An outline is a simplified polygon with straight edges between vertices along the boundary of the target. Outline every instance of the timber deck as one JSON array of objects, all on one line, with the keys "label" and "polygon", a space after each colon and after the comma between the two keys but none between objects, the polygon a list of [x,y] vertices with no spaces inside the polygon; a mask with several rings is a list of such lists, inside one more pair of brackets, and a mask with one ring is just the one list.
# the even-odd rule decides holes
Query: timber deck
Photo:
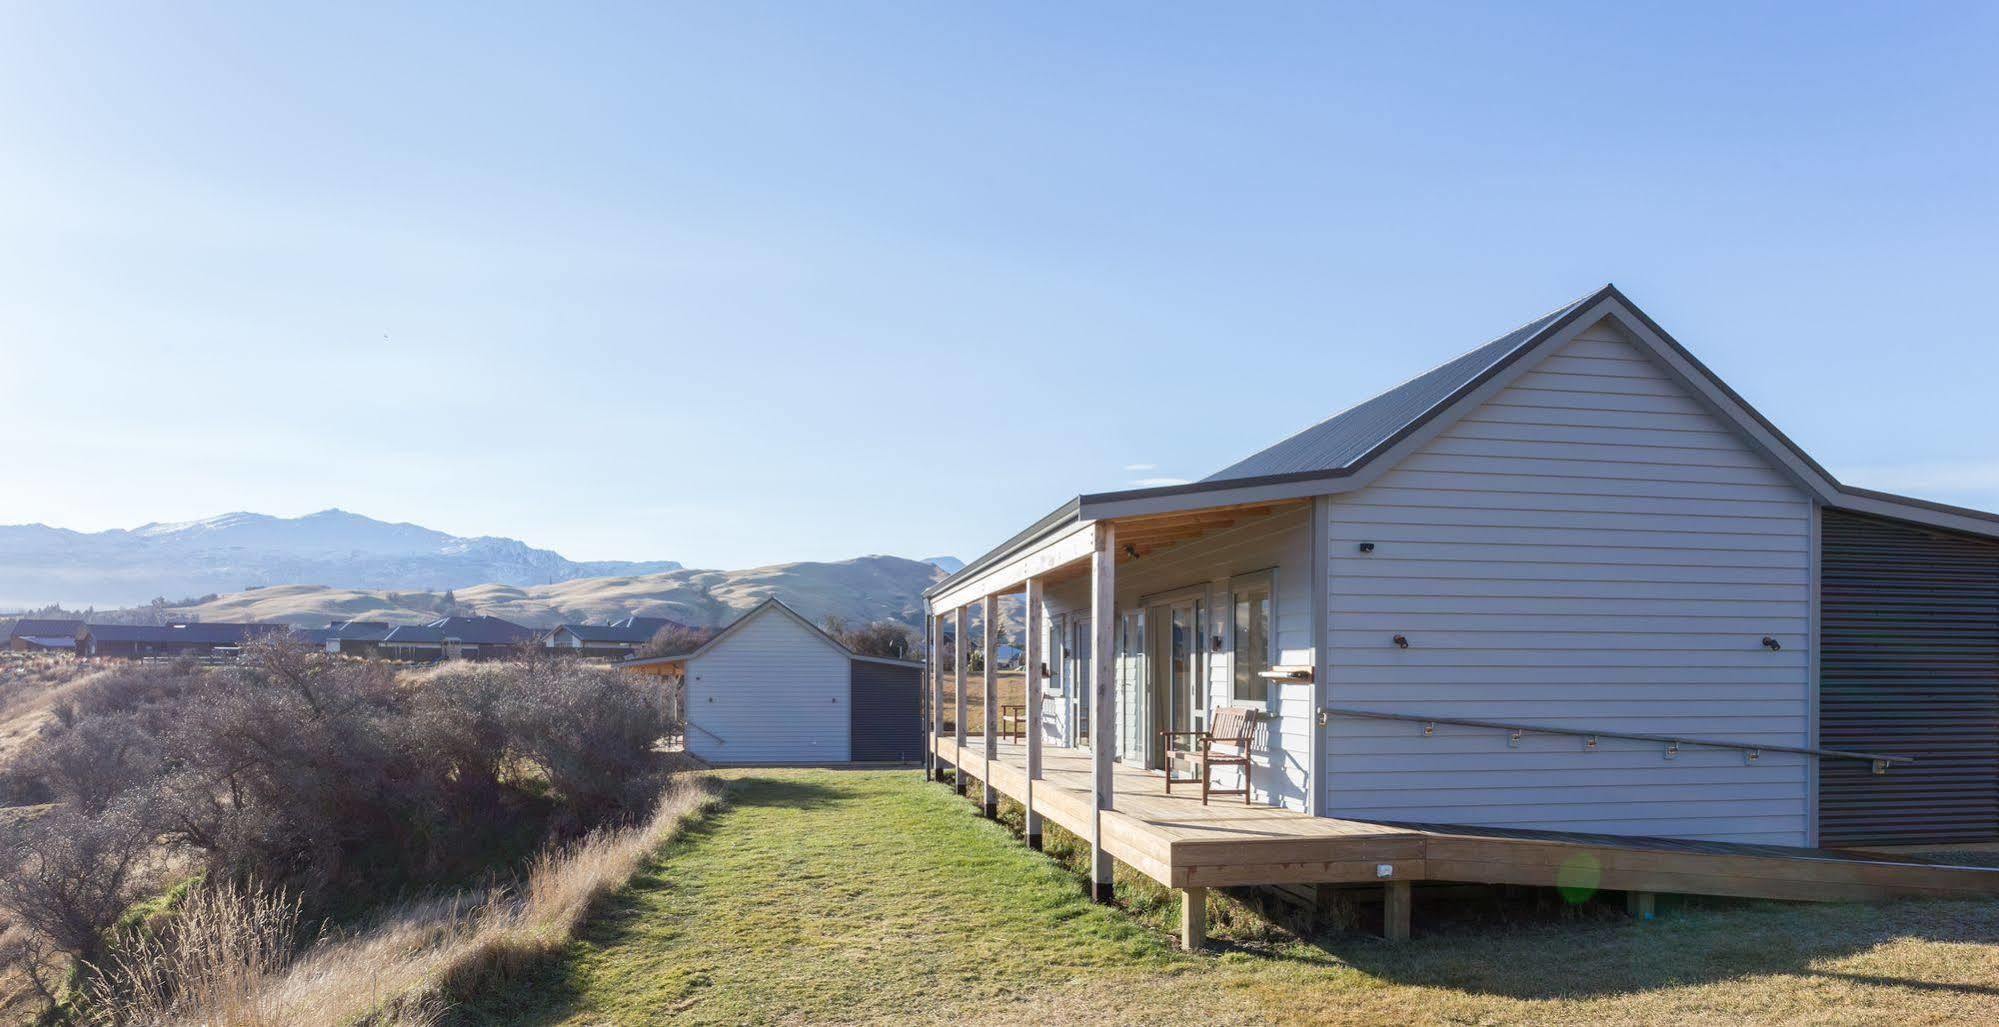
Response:
[{"label": "timber deck", "polygon": [[[1102,845],[1111,856],[1171,888],[1432,881],[1569,887],[1815,901],[1872,900],[1900,897],[1984,898],[1999,895],[1999,869],[1954,866],[1883,853],[1433,824],[1405,824],[1326,818],[1219,797],[1204,807],[1196,785],[1165,795],[1162,775],[1118,764],[1113,773],[1113,809],[1104,814]],[[1082,749],[1044,747],[1042,776],[1034,786],[1034,807],[1046,820],[1087,839],[1092,809],[1090,754]],[[1026,796],[1025,745],[1001,740],[997,745],[988,783],[1018,804]],[[984,780],[987,772],[982,738],[968,738],[962,760],[966,775]],[[941,762],[958,767],[960,754],[951,736],[933,738]]]}]

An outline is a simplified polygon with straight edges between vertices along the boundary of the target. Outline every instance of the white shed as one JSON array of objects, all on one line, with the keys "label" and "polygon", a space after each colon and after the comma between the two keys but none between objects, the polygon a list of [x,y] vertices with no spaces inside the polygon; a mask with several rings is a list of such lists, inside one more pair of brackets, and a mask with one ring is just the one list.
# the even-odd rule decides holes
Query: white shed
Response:
[{"label": "white shed", "polygon": [[918,701],[922,663],[857,655],[776,598],[771,598],[749,611],[691,653],[637,661],[625,665],[655,673],[679,671],[687,751],[712,764],[834,764],[854,762],[915,762],[923,755]]}]

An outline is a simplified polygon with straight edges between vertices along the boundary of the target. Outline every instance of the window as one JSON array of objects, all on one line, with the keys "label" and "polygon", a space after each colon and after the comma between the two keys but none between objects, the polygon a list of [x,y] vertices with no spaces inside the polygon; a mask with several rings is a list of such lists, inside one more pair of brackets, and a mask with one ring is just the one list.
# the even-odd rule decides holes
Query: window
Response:
[{"label": "window", "polygon": [[1273,617],[1271,576],[1266,572],[1234,579],[1231,590],[1234,680],[1232,697],[1238,702],[1267,703],[1269,681],[1257,675],[1272,666],[1272,629]]}]

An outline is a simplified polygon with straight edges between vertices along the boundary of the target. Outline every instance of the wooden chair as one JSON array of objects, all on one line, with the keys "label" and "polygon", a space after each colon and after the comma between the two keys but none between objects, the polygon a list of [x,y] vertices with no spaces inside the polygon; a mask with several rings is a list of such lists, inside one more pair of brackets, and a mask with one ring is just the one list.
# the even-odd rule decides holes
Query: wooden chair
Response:
[{"label": "wooden chair", "polygon": [[[1250,805],[1251,745],[1259,715],[1257,711],[1240,707],[1226,706],[1212,711],[1209,728],[1205,731],[1162,731],[1166,746],[1166,791],[1169,795],[1173,784],[1200,783],[1203,804],[1207,806],[1210,795],[1243,795],[1245,805]],[[1215,789],[1211,782],[1211,767],[1241,767],[1242,787],[1238,789]],[[1174,762],[1185,759],[1195,765],[1195,777],[1179,778],[1174,777]]]},{"label": "wooden chair", "polygon": [[999,707],[999,737],[1011,741],[1024,742],[1026,736],[1027,726],[1026,706],[1022,704],[1004,704]]}]

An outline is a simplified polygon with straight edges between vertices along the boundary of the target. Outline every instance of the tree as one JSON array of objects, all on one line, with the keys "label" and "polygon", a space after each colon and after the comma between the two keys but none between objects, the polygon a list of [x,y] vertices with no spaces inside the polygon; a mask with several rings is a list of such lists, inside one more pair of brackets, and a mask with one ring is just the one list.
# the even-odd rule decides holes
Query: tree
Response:
[{"label": "tree", "polygon": [[645,643],[638,648],[634,655],[641,658],[650,658],[685,655],[694,651],[713,637],[713,630],[670,622],[659,630]]},{"label": "tree", "polygon": [[916,650],[915,642],[908,627],[892,621],[880,620],[862,625],[852,625],[839,615],[828,615],[823,622],[828,634],[858,655],[897,659],[909,659]]}]

